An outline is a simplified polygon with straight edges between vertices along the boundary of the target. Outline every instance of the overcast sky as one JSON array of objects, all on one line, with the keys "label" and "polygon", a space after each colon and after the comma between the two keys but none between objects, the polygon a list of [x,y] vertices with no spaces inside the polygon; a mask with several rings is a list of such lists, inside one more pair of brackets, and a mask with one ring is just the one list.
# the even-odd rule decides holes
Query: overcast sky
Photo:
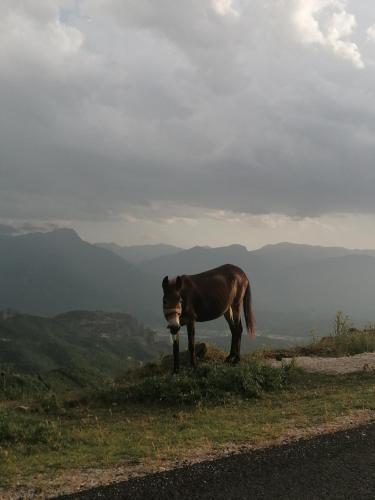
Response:
[{"label": "overcast sky", "polygon": [[375,248],[375,0],[19,0],[0,0],[0,224],[22,228],[65,226],[73,227],[88,241],[114,241],[121,244],[164,242],[184,246],[241,243],[251,248],[280,241]]}]

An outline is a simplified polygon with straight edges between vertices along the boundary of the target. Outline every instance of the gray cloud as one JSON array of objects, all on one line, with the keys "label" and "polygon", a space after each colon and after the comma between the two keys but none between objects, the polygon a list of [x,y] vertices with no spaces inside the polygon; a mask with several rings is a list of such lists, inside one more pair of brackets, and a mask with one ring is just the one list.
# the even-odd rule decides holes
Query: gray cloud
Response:
[{"label": "gray cloud", "polygon": [[[300,217],[334,213],[374,213],[375,98],[373,89],[375,44],[367,42],[367,29],[375,23],[370,17],[372,0],[361,3],[324,1],[219,1],[201,0],[174,2],[169,0],[50,2],[38,1],[33,3],[4,1],[0,9],[0,213],[4,218],[50,220],[104,220],[113,218],[133,207],[160,202],[161,212],[166,204],[185,207],[181,217],[189,216],[189,206],[257,214],[277,213]],[[161,218],[151,208],[147,216]]]},{"label": "gray cloud", "polygon": [[24,234],[34,232],[45,232],[50,231],[59,227],[55,224],[51,223],[39,224],[23,223],[19,223],[14,225],[10,224],[0,224],[0,235],[6,236],[10,236]]}]

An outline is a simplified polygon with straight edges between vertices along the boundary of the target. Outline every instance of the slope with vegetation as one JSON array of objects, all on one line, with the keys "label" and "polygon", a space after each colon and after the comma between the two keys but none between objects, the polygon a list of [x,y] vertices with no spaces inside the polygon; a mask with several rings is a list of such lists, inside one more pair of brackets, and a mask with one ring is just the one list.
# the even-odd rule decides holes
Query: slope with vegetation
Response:
[{"label": "slope with vegetation", "polygon": [[38,374],[37,380],[66,379],[67,385],[84,383],[84,381],[95,380],[120,373],[131,367],[138,366],[140,361],[152,361],[169,348],[167,344],[158,341],[155,332],[145,327],[128,314],[93,311],[73,311],[50,318],[46,318],[14,313],[0,315],[0,364],[4,373],[17,372],[21,374]]},{"label": "slope with vegetation", "polygon": [[[370,420],[375,418],[375,395],[373,389],[374,374],[368,371],[344,376],[334,376],[306,373],[291,364],[275,368],[267,365],[265,359],[271,355],[278,356],[277,352],[256,352],[234,367],[223,364],[224,353],[206,346],[200,349],[200,361],[197,371],[183,368],[178,376],[172,377],[169,356],[160,364],[153,363],[130,371],[119,378],[103,382],[92,387],[66,392],[53,391],[47,388],[37,394],[4,400],[0,404],[0,488],[28,482],[29,488],[26,495],[35,492],[34,487],[53,494],[69,485],[94,484],[99,478],[107,477],[109,481],[125,478],[134,471],[145,472],[169,466],[179,460],[203,458],[219,454],[224,450],[237,450],[243,447],[256,447],[274,442]],[[342,346],[360,345],[364,348],[369,346],[361,340],[375,337],[374,330],[364,332],[342,329],[330,339],[329,354],[347,352]],[[303,347],[313,352],[317,344],[320,355],[327,340]],[[181,357],[187,363],[188,357],[186,353]],[[86,470],[95,467],[91,475]],[[79,475],[79,467],[86,471]],[[104,470],[98,476],[98,467]],[[375,350],[375,341],[370,347]]]}]

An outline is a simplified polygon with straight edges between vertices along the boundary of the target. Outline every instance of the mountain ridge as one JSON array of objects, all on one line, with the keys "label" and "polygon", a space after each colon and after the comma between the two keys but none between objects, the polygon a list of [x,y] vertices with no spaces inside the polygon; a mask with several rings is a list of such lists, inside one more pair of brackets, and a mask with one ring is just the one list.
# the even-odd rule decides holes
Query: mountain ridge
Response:
[{"label": "mountain ridge", "polygon": [[1,236],[0,244],[0,308],[10,308],[33,314],[52,315],[75,309],[119,311],[132,313],[148,324],[160,326],[164,324],[161,303],[161,282],[164,275],[193,274],[227,263],[232,263],[244,269],[252,283],[254,305],[259,328],[286,335],[298,324],[298,331],[302,330],[304,317],[306,326],[305,333],[333,317],[337,309],[342,309],[355,320],[374,321],[372,298],[375,294],[375,252],[363,250],[358,251],[339,247],[324,247],[286,243],[271,245],[251,251],[242,245],[232,245],[214,248],[198,246],[134,264],[107,249],[85,242],[73,230],[56,230],[49,233],[35,233],[19,236]]},{"label": "mountain ridge", "polygon": [[138,264],[144,260],[157,257],[163,255],[171,255],[180,251],[183,250],[182,248],[164,244],[140,245],[136,245],[122,246],[115,243],[95,243],[95,246],[109,250],[130,262],[134,264]]},{"label": "mountain ridge", "polygon": [[109,251],[95,246],[82,240],[74,231],[56,230],[48,233],[31,233],[27,235],[3,237],[0,240],[0,281],[3,285],[0,289],[0,308],[10,308],[29,313],[49,315],[76,309],[105,309],[126,311],[141,315],[150,310],[150,295],[155,293],[155,282],[140,269]]}]

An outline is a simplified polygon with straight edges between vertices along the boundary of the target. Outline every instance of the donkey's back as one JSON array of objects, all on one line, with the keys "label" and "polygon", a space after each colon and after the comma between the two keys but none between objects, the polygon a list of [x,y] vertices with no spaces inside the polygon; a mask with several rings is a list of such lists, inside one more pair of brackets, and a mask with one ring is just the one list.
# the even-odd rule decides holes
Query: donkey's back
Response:
[{"label": "donkey's back", "polygon": [[248,283],[248,279],[244,271],[240,268],[232,264],[225,264],[220,266],[197,274],[191,275],[185,275],[189,278],[198,283],[204,283],[211,280],[216,280],[227,281],[230,285],[235,280]]}]

